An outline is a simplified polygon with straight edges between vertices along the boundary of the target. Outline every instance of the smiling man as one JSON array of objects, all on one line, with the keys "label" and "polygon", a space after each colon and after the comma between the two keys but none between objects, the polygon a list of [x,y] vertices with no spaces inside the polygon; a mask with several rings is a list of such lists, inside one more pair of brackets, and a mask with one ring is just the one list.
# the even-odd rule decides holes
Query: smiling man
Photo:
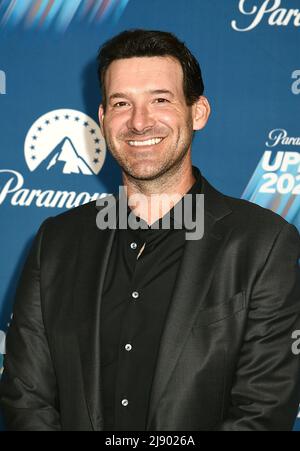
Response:
[{"label": "smiling man", "polygon": [[190,108],[187,104],[183,90],[183,72],[179,61],[169,56],[150,56],[146,58],[137,57],[121,59],[113,61],[107,70],[105,77],[106,95],[104,103],[100,108],[100,122],[108,145],[113,155],[123,169],[126,185],[128,180],[134,180],[145,186],[146,190],[151,194],[161,190],[161,186],[172,193],[174,183],[185,191],[192,185],[193,179],[191,168],[191,138],[194,130],[202,128],[206,123],[210,110],[207,99],[202,95]]},{"label": "smiling man", "polygon": [[[91,203],[46,221],[41,228],[26,264],[17,294],[13,321],[8,333],[4,375],[1,384],[1,402],[9,430],[107,430],[111,431],[292,430],[300,397],[300,360],[292,351],[292,336],[300,327],[300,281],[299,275],[300,239],[297,230],[277,215],[248,202],[231,198],[216,191],[191,162],[193,134],[206,126],[210,113],[199,65],[187,47],[172,34],[160,31],[130,30],[122,33],[104,44],[99,53],[99,70],[103,99],[99,109],[100,125],[109,149],[121,168],[126,195],[126,215],[133,215],[140,227],[122,228],[119,216],[115,217],[114,227],[104,227],[96,218],[104,209],[103,203]],[[186,239],[186,229],[177,213],[184,210],[187,198],[191,199],[189,213],[192,218],[202,217],[205,227],[203,239],[190,241]],[[124,199],[114,196],[115,203],[120,204]],[[165,218],[169,218],[169,228],[164,227]]]}]

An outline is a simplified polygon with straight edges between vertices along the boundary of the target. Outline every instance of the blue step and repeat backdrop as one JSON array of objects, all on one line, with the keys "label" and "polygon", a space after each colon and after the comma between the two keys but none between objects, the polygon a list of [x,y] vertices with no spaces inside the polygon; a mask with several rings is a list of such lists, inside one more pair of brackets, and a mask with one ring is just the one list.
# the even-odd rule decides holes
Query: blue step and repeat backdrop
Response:
[{"label": "blue step and repeat backdrop", "polygon": [[[193,148],[193,162],[220,191],[236,197],[242,197],[277,212],[300,229],[300,129],[299,124],[300,102],[300,0],[0,0],[0,295],[0,367],[2,371],[6,332],[11,317],[15,288],[26,256],[38,227],[44,219],[93,199],[104,193],[116,192],[121,180],[119,169],[106,149],[97,121],[97,111],[100,100],[95,58],[99,47],[103,42],[124,29],[141,28],[171,31],[186,42],[201,64],[206,87],[205,93],[212,105],[212,115],[206,128],[197,134]],[[295,428],[300,430],[300,416]]]}]

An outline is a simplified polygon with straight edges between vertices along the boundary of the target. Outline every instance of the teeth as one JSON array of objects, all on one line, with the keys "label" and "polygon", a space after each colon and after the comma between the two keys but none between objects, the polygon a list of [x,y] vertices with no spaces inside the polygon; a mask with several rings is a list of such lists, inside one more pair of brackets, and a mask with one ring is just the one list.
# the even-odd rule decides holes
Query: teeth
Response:
[{"label": "teeth", "polygon": [[147,146],[159,144],[163,139],[164,138],[157,138],[146,141],[130,141],[127,143],[131,146]]}]

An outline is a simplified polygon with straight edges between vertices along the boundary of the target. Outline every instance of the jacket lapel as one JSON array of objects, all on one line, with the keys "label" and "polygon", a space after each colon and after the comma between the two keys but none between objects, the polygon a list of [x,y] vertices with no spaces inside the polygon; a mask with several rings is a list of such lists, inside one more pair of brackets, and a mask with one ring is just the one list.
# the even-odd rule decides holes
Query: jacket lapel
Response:
[{"label": "jacket lapel", "polygon": [[226,204],[223,196],[212,188],[204,178],[202,191],[204,195],[205,209],[205,230],[203,238],[197,241],[186,241],[176,286],[162,337],[152,389],[148,415],[147,430],[151,429],[151,423],[161,397],[168,383],[187,338],[211,284],[215,266],[225,242],[226,229],[219,226],[217,231],[216,225],[219,220],[228,215],[231,211]]},{"label": "jacket lapel", "polygon": [[96,219],[97,211],[95,209],[91,217],[85,220],[82,227],[81,240],[78,253],[77,274],[77,278],[75,284],[75,310],[77,330],[85,393],[89,412],[92,423],[95,430],[99,430],[103,429],[103,415],[101,409],[101,398],[100,375],[101,368],[100,359],[100,310],[104,279],[115,234],[115,229],[99,230],[96,225]]}]

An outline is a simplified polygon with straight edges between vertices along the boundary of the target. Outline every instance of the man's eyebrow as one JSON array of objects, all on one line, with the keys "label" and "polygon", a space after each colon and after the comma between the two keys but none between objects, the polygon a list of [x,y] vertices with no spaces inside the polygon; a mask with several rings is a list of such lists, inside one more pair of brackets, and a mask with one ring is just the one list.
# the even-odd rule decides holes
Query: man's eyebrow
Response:
[{"label": "man's eyebrow", "polygon": [[170,90],[164,89],[160,89],[156,90],[152,90],[148,92],[151,94],[167,94],[173,97],[174,97],[174,95]]},{"label": "man's eyebrow", "polygon": [[[170,90],[164,89],[159,89],[155,90],[152,90],[148,91],[150,95],[151,94],[157,95],[160,94],[167,94],[171,96],[172,97],[174,97],[174,95]],[[129,96],[128,94],[120,92],[116,92],[109,96],[109,100],[111,100],[117,98],[128,98]]]},{"label": "man's eyebrow", "polygon": [[115,98],[127,98],[128,96],[127,94],[119,92],[117,92],[109,96],[109,100],[111,100]]}]

